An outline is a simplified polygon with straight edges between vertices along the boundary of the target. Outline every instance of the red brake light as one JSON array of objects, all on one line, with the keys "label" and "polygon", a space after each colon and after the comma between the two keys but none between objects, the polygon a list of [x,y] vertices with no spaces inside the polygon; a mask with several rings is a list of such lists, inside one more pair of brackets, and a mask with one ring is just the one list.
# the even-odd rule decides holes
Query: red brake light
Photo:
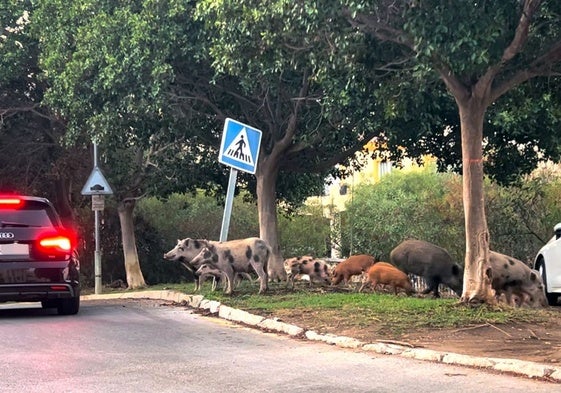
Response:
[{"label": "red brake light", "polygon": [[23,200],[21,198],[15,197],[0,197],[0,207],[6,208],[18,208],[23,204]]},{"label": "red brake light", "polygon": [[60,235],[52,236],[43,238],[39,240],[39,245],[42,251],[47,252],[50,250],[66,252],[70,252],[72,249],[72,242],[69,237]]}]

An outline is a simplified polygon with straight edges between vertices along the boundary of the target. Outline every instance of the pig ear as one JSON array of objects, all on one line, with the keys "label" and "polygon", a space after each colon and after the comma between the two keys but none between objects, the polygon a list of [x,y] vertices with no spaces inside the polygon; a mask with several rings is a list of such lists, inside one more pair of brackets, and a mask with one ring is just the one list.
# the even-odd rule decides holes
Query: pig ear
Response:
[{"label": "pig ear", "polygon": [[538,277],[536,273],[533,270],[530,275],[531,282],[532,281],[537,281]]},{"label": "pig ear", "polygon": [[459,266],[454,264],[452,267],[452,274],[455,275],[455,276],[460,275],[460,270]]}]

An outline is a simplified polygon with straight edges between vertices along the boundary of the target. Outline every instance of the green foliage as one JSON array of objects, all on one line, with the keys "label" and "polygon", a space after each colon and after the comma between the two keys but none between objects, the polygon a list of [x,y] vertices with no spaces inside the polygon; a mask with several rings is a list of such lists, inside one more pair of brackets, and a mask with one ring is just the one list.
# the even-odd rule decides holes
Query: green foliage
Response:
[{"label": "green foliage", "polygon": [[348,202],[342,229],[344,245],[352,243],[352,249],[348,251],[353,254],[365,253],[375,255],[382,260],[388,260],[390,251],[403,240],[410,238],[422,239],[439,245],[449,250],[453,256],[464,255],[463,216],[461,205],[448,192],[448,187],[456,181],[453,176],[434,173],[434,170],[427,169],[421,172],[404,173],[395,171],[383,177],[380,183],[359,185],[353,193],[352,201]]},{"label": "green foliage", "polygon": [[532,262],[536,252],[553,236],[553,227],[556,223],[561,222],[561,202],[558,197],[561,191],[561,179],[557,176],[552,177],[546,172],[538,172],[533,176],[526,179],[517,186],[500,187],[495,184],[488,184],[486,188],[486,202],[487,218],[491,234],[491,248],[509,255],[515,256],[525,262]]},{"label": "green foliage", "polygon": [[[463,265],[465,254],[464,218],[462,206],[462,179],[457,175],[437,173],[429,169],[418,172],[394,172],[383,177],[381,183],[359,185],[354,191],[352,200],[347,203],[347,209],[343,214],[341,229],[343,255],[363,253],[375,255],[383,260],[387,260],[392,249],[405,239],[414,238],[428,241],[447,249],[456,261]],[[532,261],[536,253],[552,236],[552,228],[557,222],[561,222],[561,203],[558,196],[561,191],[561,180],[556,176],[552,177],[546,173],[537,173],[516,186],[503,186],[489,180],[485,182],[485,199],[488,225],[491,241],[491,249],[510,255],[527,263]]]},{"label": "green foliage", "polygon": [[[30,93],[30,86],[24,85],[35,78],[35,57],[37,53],[37,48],[36,41],[30,36],[29,32],[31,1],[9,0],[4,0],[0,5],[0,24],[1,28],[0,37],[0,75],[0,87],[11,85],[19,90],[20,93],[26,92]],[[25,74],[26,71],[32,74]]]},{"label": "green foliage", "polygon": [[281,241],[280,240],[283,256],[286,258],[297,256],[311,255],[320,258],[329,256],[330,248],[330,229],[329,220],[324,218],[322,207],[318,205],[309,204],[302,207],[293,215],[288,216],[284,215],[279,215],[279,230]]},{"label": "green foliage", "polygon": [[[225,206],[215,199],[200,192],[195,195],[189,194],[172,194],[165,201],[154,197],[144,199],[138,204],[137,215],[142,216],[156,228],[168,250],[174,247],[178,239],[188,238],[186,237],[219,240],[224,207]],[[236,198],[232,210],[228,238],[232,239],[259,236],[257,213],[255,205],[243,203],[242,198]]]},{"label": "green foliage", "polygon": [[[365,36],[365,48],[349,46],[354,53],[368,53],[368,70],[378,77],[372,85],[377,87],[371,92],[377,99],[385,116],[384,135],[387,139],[391,160],[397,162],[403,158],[405,147],[408,157],[416,158],[428,153],[437,158],[439,170],[461,170],[460,120],[456,102],[440,79],[450,78],[459,86],[465,86],[466,90],[461,95],[469,96],[478,83],[485,84],[487,76],[492,78],[490,89],[501,92],[501,97],[485,105],[486,115],[484,127],[485,172],[492,178],[504,184],[512,183],[535,168],[537,162],[545,157],[557,161],[559,157],[559,89],[561,63],[557,54],[561,36],[561,3],[555,0],[536,2],[531,1],[507,2],[496,0],[482,2],[429,0],[400,2],[386,1],[342,0],[346,11]],[[527,31],[517,27],[530,13],[528,36],[516,47],[516,35]],[[522,75],[533,78],[528,82]],[[535,14],[529,11],[535,7]]]},{"label": "green foliage", "polygon": [[[188,237],[218,240],[220,236],[224,205],[219,202],[214,198],[200,192],[196,195],[172,194],[165,201],[154,197],[141,200],[138,205],[137,215],[142,217],[153,225],[168,248],[170,249],[176,244],[176,240]],[[325,255],[329,233],[329,225],[322,216],[321,206],[305,206],[292,217],[281,216],[280,220],[281,234],[284,255],[304,255],[309,252],[315,255]],[[259,235],[257,212],[255,204],[244,201],[243,195],[234,199],[228,234],[229,239],[245,238]]]},{"label": "green foliage", "polygon": [[171,67],[168,60],[176,49],[176,28],[183,14],[188,12],[184,2],[170,0],[163,2],[149,0],[120,3],[95,0],[71,1],[40,1],[34,15],[36,35],[42,39],[41,64],[51,85],[46,97],[47,102],[69,120],[68,131],[72,136],[87,130],[95,139],[108,141],[106,137],[112,138],[117,145],[122,141],[132,141],[144,131],[139,125],[139,120],[160,118],[164,109],[161,94],[172,79]]}]

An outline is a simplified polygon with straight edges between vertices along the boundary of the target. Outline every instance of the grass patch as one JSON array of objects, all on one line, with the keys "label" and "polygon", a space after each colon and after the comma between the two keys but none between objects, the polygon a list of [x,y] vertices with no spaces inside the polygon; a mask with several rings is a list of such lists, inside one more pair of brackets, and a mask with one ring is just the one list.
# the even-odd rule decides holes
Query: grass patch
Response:
[{"label": "grass patch", "polygon": [[[276,316],[287,321],[299,322],[305,328],[319,328],[333,326],[344,329],[365,328],[394,335],[414,330],[425,329],[441,329],[466,327],[485,323],[500,324],[523,322],[539,323],[548,320],[549,311],[501,306],[492,307],[485,305],[477,307],[469,307],[458,303],[457,299],[438,299],[396,296],[390,294],[360,293],[330,287],[320,288],[297,287],[293,290],[287,290],[283,284],[272,284],[267,294],[258,296],[255,285],[241,284],[232,296],[225,295],[220,291],[210,292],[210,286],[205,286],[200,293],[210,300],[216,300],[226,305],[264,316]],[[173,289],[187,293],[194,293],[194,284],[182,284],[150,287],[150,289]]]}]

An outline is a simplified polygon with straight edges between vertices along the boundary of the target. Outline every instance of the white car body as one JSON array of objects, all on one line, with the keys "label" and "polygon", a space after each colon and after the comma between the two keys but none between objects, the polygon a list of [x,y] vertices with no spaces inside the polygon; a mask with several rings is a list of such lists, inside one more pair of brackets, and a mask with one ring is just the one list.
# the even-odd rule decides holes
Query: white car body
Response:
[{"label": "white car body", "polygon": [[558,304],[558,300],[561,295],[561,223],[559,223],[554,227],[555,235],[538,252],[534,260],[534,268],[540,272],[545,286],[545,293],[550,305],[554,305]]}]

